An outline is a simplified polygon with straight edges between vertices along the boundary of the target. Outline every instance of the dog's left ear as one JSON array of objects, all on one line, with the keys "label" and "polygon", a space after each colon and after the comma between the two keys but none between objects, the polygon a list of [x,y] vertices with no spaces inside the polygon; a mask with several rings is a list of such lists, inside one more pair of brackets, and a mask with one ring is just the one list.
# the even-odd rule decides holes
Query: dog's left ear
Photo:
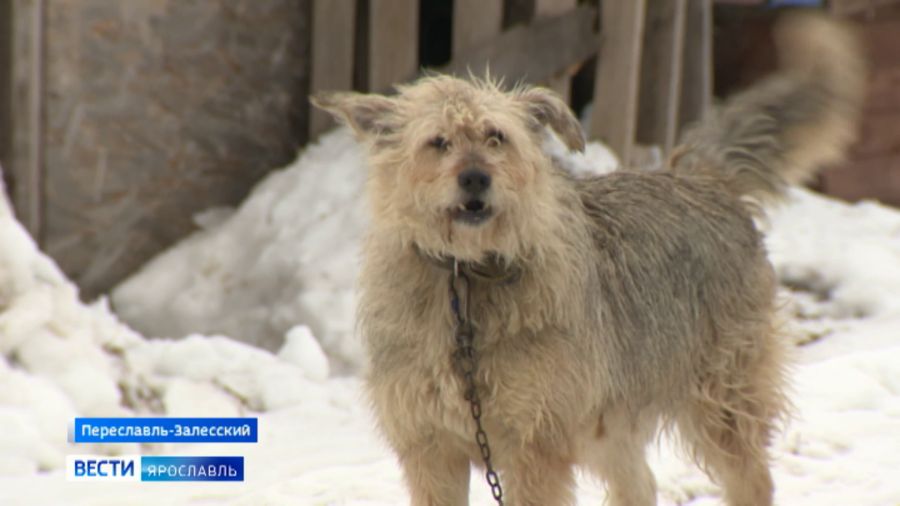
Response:
[{"label": "dog's left ear", "polygon": [[396,104],[394,100],[383,95],[352,92],[322,92],[309,97],[311,102],[314,106],[329,112],[339,121],[348,125],[361,137],[372,137],[389,133],[394,130],[396,122]]},{"label": "dog's left ear", "polygon": [[580,124],[567,104],[555,93],[548,89],[535,87],[523,91],[519,96],[530,114],[538,123],[548,126],[554,130],[571,150],[584,151],[585,147],[585,137]]}]

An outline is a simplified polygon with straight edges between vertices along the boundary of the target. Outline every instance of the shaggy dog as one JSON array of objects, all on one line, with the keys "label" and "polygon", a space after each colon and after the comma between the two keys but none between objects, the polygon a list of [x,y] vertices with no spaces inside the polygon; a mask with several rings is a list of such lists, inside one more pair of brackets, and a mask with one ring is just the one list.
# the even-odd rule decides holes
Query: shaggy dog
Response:
[{"label": "shaggy dog", "polygon": [[[607,481],[610,505],[644,506],[656,504],[655,481],[645,459],[645,447],[662,430],[674,426],[693,457],[723,488],[729,506],[771,505],[774,495],[767,448],[786,407],[783,347],[775,317],[776,280],[753,217],[759,203],[782,195],[786,187],[839,157],[851,140],[865,75],[856,41],[845,26],[816,15],[796,15],[781,23],[776,33],[782,64],[780,72],[731,100],[687,133],[665,169],[657,172],[624,171],[578,180],[555,164],[541,148],[548,126],[574,151],[585,147],[581,128],[564,102],[548,90],[527,86],[504,91],[494,82],[433,75],[401,87],[395,96],[348,93],[321,94],[312,100],[350,126],[369,147],[371,171],[367,187],[373,221],[364,249],[359,318],[371,363],[365,380],[381,429],[399,458],[414,505],[467,505],[470,464],[483,465],[467,393],[466,369],[472,378],[492,463],[501,477],[506,504],[547,506],[574,503],[574,466],[582,466]],[[457,339],[460,325],[471,327],[475,360],[461,372]],[[453,301],[448,287],[465,276],[469,283]],[[450,303],[465,305],[462,323]],[[448,283],[453,266],[460,274]]]}]

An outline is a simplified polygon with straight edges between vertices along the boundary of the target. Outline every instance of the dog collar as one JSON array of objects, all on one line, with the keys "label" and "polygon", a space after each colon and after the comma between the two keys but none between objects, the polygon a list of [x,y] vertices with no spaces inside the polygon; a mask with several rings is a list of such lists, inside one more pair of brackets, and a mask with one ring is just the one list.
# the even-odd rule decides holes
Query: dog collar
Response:
[{"label": "dog collar", "polygon": [[[519,265],[504,263],[496,254],[489,253],[482,262],[460,261],[456,262],[456,267],[471,278],[501,284],[513,284],[521,279],[522,269]],[[435,256],[425,252],[414,243],[413,249],[419,257],[435,267],[452,272],[454,268],[455,258],[446,255]]]}]

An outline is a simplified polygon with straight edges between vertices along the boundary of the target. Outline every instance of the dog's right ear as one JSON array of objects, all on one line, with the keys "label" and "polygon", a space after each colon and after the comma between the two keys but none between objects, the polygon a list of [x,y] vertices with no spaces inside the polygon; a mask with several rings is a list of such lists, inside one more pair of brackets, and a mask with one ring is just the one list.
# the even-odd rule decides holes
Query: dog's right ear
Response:
[{"label": "dog's right ear", "polygon": [[389,133],[396,127],[396,104],[395,100],[382,95],[351,92],[321,92],[309,97],[313,105],[330,113],[339,121],[351,127],[359,136],[364,138],[382,135]]},{"label": "dog's right ear", "polygon": [[585,148],[585,139],[583,131],[579,122],[575,117],[568,105],[555,93],[547,89],[539,87],[531,87],[520,92],[519,97],[526,105],[527,110],[530,114],[539,124],[548,126],[554,130],[571,150],[583,152]]}]

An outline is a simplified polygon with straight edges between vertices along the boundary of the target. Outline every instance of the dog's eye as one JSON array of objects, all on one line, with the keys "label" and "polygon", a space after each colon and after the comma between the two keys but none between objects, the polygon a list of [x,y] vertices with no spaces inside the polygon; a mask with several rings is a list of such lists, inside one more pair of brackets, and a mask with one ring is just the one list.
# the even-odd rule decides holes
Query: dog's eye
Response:
[{"label": "dog's eye", "polygon": [[507,140],[503,132],[495,129],[492,129],[487,132],[487,140],[488,144],[494,147],[500,146],[502,144]]},{"label": "dog's eye", "polygon": [[436,136],[428,141],[428,145],[440,151],[446,151],[450,147],[450,143],[447,139],[442,136]]}]

